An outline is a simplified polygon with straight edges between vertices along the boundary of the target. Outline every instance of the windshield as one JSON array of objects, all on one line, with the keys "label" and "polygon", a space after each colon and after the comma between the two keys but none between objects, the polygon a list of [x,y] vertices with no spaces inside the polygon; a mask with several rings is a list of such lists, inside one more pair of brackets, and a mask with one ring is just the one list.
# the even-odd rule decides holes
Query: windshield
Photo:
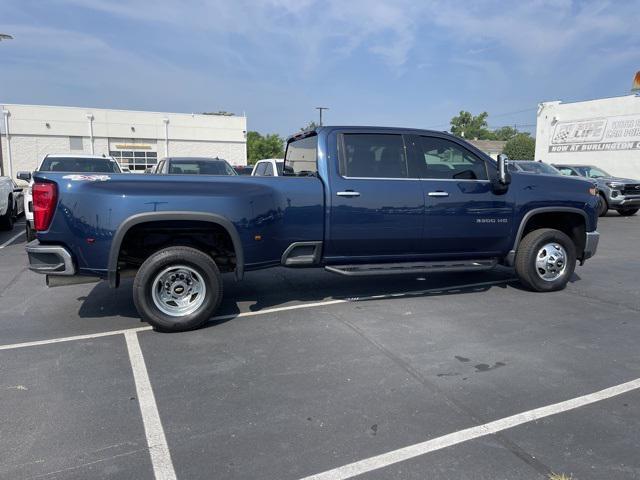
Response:
[{"label": "windshield", "polygon": [[573,168],[579,172],[579,174],[588,178],[596,178],[594,179],[600,178],[611,177],[611,175],[604,171],[595,167],[589,166],[577,166]]},{"label": "windshield", "polygon": [[237,172],[224,160],[205,160],[186,159],[182,160],[171,160],[168,174],[185,174],[208,175],[237,175]]},{"label": "windshield", "polygon": [[522,171],[531,173],[542,174],[559,175],[561,174],[558,170],[551,166],[543,162],[525,161],[516,162]]},{"label": "windshield", "polygon": [[47,157],[43,162],[39,171],[47,172],[100,173],[120,173],[121,171],[117,163],[113,160],[109,158],[93,158],[71,157]]}]

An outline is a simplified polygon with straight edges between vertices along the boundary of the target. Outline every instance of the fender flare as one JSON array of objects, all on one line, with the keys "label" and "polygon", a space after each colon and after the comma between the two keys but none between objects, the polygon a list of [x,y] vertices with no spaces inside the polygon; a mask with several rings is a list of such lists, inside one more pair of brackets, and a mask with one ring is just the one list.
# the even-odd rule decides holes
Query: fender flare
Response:
[{"label": "fender flare", "polygon": [[235,275],[238,280],[242,279],[244,274],[244,257],[242,245],[239,235],[235,226],[230,220],[223,216],[217,214],[201,212],[179,211],[168,211],[164,212],[149,212],[136,214],[127,218],[120,224],[113,237],[110,248],[107,275],[110,288],[116,288],[119,283],[117,267],[121,244],[127,232],[137,224],[159,221],[185,220],[196,221],[200,221],[219,225],[229,233],[233,244],[236,256],[236,262]]},{"label": "fender flare", "polygon": [[534,215],[544,213],[576,213],[583,216],[585,223],[585,227],[588,223],[588,216],[585,211],[574,207],[541,207],[532,209],[525,213],[519,225],[514,241],[512,249],[508,253],[504,262],[509,266],[513,266],[514,264],[516,252],[523,235],[524,230],[528,222]]}]

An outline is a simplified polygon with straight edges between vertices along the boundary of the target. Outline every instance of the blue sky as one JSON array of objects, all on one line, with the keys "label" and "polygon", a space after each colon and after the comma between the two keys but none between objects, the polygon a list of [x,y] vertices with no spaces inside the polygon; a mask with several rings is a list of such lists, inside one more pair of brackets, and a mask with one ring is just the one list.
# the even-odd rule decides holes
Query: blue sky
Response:
[{"label": "blue sky", "polygon": [[628,94],[635,71],[640,69],[640,1],[610,1],[531,0],[527,1],[291,0],[0,0],[0,32],[14,35],[15,40],[0,42],[0,102],[83,106],[179,112],[228,111],[247,114],[250,129],[287,135],[318,118],[314,106],[328,106],[326,124],[368,124],[447,129],[450,118],[462,109],[477,113],[488,110],[490,126],[534,124],[537,103],[550,100],[571,101]]}]

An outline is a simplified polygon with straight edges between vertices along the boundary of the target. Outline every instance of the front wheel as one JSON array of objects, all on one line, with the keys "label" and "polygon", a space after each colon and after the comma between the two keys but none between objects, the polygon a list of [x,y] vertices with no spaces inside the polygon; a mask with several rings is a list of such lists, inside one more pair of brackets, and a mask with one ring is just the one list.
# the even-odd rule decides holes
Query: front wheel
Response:
[{"label": "front wheel", "polygon": [[636,208],[632,208],[628,209],[622,209],[618,210],[618,213],[622,216],[631,216],[635,215],[638,211],[640,209]]},{"label": "front wheel", "polygon": [[598,211],[598,216],[601,217],[605,217],[607,213],[609,208],[608,203],[606,199],[603,194],[600,194],[599,198]]},{"label": "front wheel", "polygon": [[135,305],[141,317],[157,330],[171,332],[191,330],[202,326],[216,311],[222,299],[222,277],[213,259],[202,251],[188,247],[171,247],[159,251],[150,256],[142,265],[136,275],[133,286],[133,296]]},{"label": "front wheel", "polygon": [[565,287],[574,271],[576,262],[576,250],[573,241],[564,233],[558,230],[546,228],[535,230],[527,234],[520,243],[517,251],[515,263],[516,272],[522,284],[530,290],[542,292],[561,290]]}]

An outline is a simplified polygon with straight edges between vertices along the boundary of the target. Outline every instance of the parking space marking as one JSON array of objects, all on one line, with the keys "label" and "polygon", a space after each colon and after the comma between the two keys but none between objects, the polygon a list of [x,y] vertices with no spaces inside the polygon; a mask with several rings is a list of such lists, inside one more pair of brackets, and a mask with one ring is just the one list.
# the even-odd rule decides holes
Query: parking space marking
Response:
[{"label": "parking space marking", "polygon": [[24,229],[17,234],[12,237],[8,240],[1,244],[0,245],[0,249],[3,249],[17,239],[22,235],[26,233],[25,232]]},{"label": "parking space marking", "polygon": [[134,378],[141,413],[155,478],[157,480],[176,480],[176,475],[154,395],[143,355],[139,344],[137,331],[129,330],[124,333]]},{"label": "parking space marking", "polygon": [[7,350],[21,348],[44,345],[65,342],[89,339],[124,334],[129,331],[134,332],[149,330],[153,327],[147,326],[146,327],[142,327],[127,329],[123,329],[104,332],[66,337],[55,338],[51,339],[4,345],[0,345],[0,350]]},{"label": "parking space marking", "polygon": [[527,411],[487,423],[452,433],[423,442],[411,445],[320,473],[303,478],[302,480],[343,480],[420,456],[452,446],[538,420],[547,417],[569,411],[627,393],[640,388],[640,377],[628,382],[585,395],[557,403]]},{"label": "parking space marking", "polygon": [[[417,296],[431,293],[448,292],[454,292],[460,290],[501,284],[513,281],[515,279],[506,279],[502,280],[492,281],[446,287],[404,292],[356,297],[352,297],[344,299],[337,299],[317,302],[298,304],[253,311],[222,315],[214,317],[210,321],[224,320],[260,315],[302,309],[370,300],[376,300],[392,298],[399,298],[407,296]],[[140,327],[73,336],[10,344],[4,345],[0,345],[0,350],[6,350],[51,344],[72,341],[89,339],[122,334],[129,332],[136,332],[152,330],[151,326]]]}]

